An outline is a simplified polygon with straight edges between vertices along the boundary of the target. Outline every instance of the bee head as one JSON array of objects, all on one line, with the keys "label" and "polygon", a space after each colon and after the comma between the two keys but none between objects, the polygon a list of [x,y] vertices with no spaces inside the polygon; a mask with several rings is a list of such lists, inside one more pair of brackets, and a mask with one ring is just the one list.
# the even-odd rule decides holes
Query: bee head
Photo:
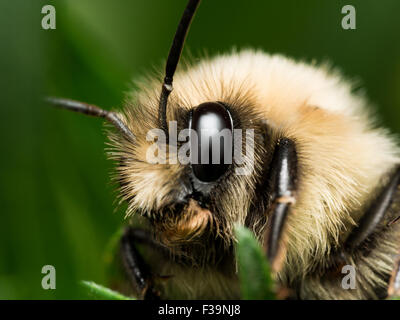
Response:
[{"label": "bee head", "polygon": [[[217,90],[207,85],[209,77],[196,80],[190,84],[186,81],[196,69],[190,68],[189,72],[178,73],[177,78],[183,80],[176,87],[171,96],[168,106],[168,137],[160,127],[156,111],[159,102],[156,77],[151,83],[139,83],[140,89],[127,99],[124,111],[120,116],[135,136],[135,141],[130,141],[114,130],[109,130],[110,146],[109,155],[117,164],[116,180],[120,187],[121,198],[128,203],[128,214],[139,213],[148,218],[155,228],[155,234],[165,243],[171,244],[203,240],[211,235],[223,239],[226,244],[232,242],[234,223],[243,224],[255,198],[255,190],[263,169],[263,162],[259,159],[268,159],[265,141],[268,139],[265,125],[259,121],[261,117],[253,112],[251,95],[243,91],[241,86],[234,85],[235,90]],[[192,91],[192,85],[198,86],[198,90]],[[225,83],[226,89],[233,84]]]},{"label": "bee head", "polygon": [[[109,155],[118,162],[116,177],[121,187],[122,199],[129,202],[128,214],[138,211],[151,220],[160,238],[169,243],[194,240],[209,232],[215,233],[223,238],[231,240],[234,222],[242,222],[250,205],[255,182],[254,173],[254,149],[241,163],[247,165],[251,156],[251,169],[247,168],[247,175],[235,174],[237,169],[234,160],[237,150],[242,157],[242,148],[249,140],[247,133],[235,132],[235,129],[255,127],[257,117],[245,116],[252,109],[242,110],[249,102],[241,90],[218,92],[206,78],[199,82],[177,75],[176,87],[173,92],[173,80],[183,47],[185,38],[194,14],[199,4],[200,0],[189,0],[177,29],[167,60],[163,83],[160,91],[156,78],[148,83],[140,85],[140,90],[127,99],[125,113],[118,116],[136,139],[126,139],[126,135],[110,134],[112,150]],[[254,146],[254,138],[252,134],[250,143]],[[257,152],[264,151],[261,146]]]}]

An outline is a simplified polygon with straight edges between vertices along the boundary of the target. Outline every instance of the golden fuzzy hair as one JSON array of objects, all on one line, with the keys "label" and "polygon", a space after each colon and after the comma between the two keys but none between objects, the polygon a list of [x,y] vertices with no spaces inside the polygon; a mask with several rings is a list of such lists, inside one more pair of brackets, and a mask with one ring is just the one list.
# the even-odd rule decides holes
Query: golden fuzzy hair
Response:
[{"label": "golden fuzzy hair", "polygon": [[[243,224],[257,207],[255,189],[269,160],[273,146],[280,137],[287,137],[295,141],[298,157],[298,186],[296,202],[288,219],[287,230],[288,251],[284,266],[278,278],[288,283],[303,279],[340,244],[356,224],[378,191],[387,181],[387,176],[400,161],[399,148],[386,130],[376,127],[367,101],[362,95],[354,92],[352,83],[344,79],[341,74],[325,65],[319,66],[294,61],[280,55],[269,55],[260,51],[246,50],[203,60],[176,72],[173,89],[168,106],[168,120],[178,120],[178,130],[186,125],[179,123],[180,114],[204,102],[221,101],[230,106],[242,120],[241,125],[254,126],[256,133],[255,167],[252,176],[228,176],[221,192],[216,189],[215,200],[219,217],[209,217],[208,213],[203,213],[202,219],[191,222],[196,230],[205,230],[203,222],[208,224],[211,220],[219,226],[221,235],[230,241],[234,240],[232,229],[235,222]],[[146,162],[146,154],[151,143],[145,139],[148,130],[159,127],[157,112],[161,77],[156,76],[142,81],[137,85],[139,89],[129,95],[121,116],[136,137],[135,143],[129,143],[114,133],[110,133],[111,147],[110,156],[118,161],[117,178],[121,185],[122,198],[129,203],[128,214],[138,211],[150,216],[164,213],[163,207],[173,206],[173,198],[179,190],[177,183],[187,172],[187,166],[179,164],[150,164]],[[185,234],[191,233],[179,222],[172,222],[162,227],[169,231],[168,239],[173,239],[175,226],[180,226]],[[262,134],[256,121],[263,119],[268,127],[267,142],[257,137]],[[381,269],[387,272],[392,261],[386,257],[381,257],[385,262]],[[311,297],[309,286],[303,289],[304,297]],[[390,252],[397,250],[391,241],[388,245]],[[265,225],[267,218],[253,221]],[[263,235],[261,231],[257,235],[262,242]],[[377,281],[372,274],[368,281]],[[331,297],[322,292],[320,297]]]}]

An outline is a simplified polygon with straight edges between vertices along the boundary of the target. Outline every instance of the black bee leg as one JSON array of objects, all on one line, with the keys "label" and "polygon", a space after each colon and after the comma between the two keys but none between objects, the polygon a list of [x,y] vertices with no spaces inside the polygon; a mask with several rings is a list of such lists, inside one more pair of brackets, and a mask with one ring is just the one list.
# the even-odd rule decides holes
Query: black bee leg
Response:
[{"label": "black bee leg", "polygon": [[283,138],[278,141],[275,149],[270,168],[269,179],[270,183],[271,205],[271,210],[269,216],[270,221],[268,223],[266,232],[265,243],[268,258],[274,271],[279,271],[284,260],[286,249],[286,241],[283,236],[287,218],[290,208],[295,202],[295,197],[297,174],[297,154],[294,142],[288,138]]},{"label": "black bee leg", "polygon": [[[382,191],[377,198],[372,204],[360,221],[358,226],[353,230],[346,240],[345,247],[347,251],[351,252],[360,247],[376,229],[379,224],[382,224],[386,213],[388,212],[397,191],[397,189],[400,183],[400,168],[398,168],[388,184]],[[399,217],[396,217],[389,222],[384,224],[388,226],[398,220]]]},{"label": "black bee leg", "polygon": [[153,282],[154,278],[149,267],[144,260],[135,246],[135,244],[142,243],[152,243],[152,240],[149,234],[145,231],[140,229],[128,228],[122,237],[121,242],[121,254],[125,268],[132,282],[134,289],[141,299],[152,300],[160,299],[159,294],[153,287],[154,283]]},{"label": "black bee leg", "polygon": [[[346,240],[341,254],[345,256],[350,255],[354,256],[358,255],[367,256],[373,248],[370,244],[378,243],[383,234],[391,234],[396,233],[395,228],[399,220],[399,214],[398,210],[392,210],[393,204],[397,203],[400,195],[400,166],[391,177],[388,183],[383,189],[360,220],[357,227],[354,228]],[[398,249],[398,257],[395,263],[389,284],[386,292],[379,296],[384,298],[385,294],[389,297],[400,296],[400,244]],[[346,257],[342,261],[346,262]]]}]

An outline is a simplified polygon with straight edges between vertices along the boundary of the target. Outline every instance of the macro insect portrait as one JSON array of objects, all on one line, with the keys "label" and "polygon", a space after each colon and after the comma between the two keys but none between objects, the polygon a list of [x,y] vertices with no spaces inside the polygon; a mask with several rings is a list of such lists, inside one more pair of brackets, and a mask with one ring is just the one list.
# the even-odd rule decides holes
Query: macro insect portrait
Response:
[{"label": "macro insect portrait", "polygon": [[[32,61],[27,65],[37,77],[21,84],[35,98],[23,97],[20,103],[37,105],[40,111],[21,117],[28,142],[21,144],[30,155],[21,165],[38,168],[30,177],[28,169],[17,174],[11,170],[5,177],[21,188],[17,193],[2,193],[20,204],[4,201],[7,209],[32,207],[23,223],[32,239],[14,243],[32,259],[32,270],[16,281],[10,267],[23,265],[12,250],[5,249],[1,256],[10,261],[1,266],[0,275],[16,298],[86,298],[76,287],[82,279],[84,287],[106,297],[153,300],[194,299],[291,299],[312,300],[396,299],[400,294],[400,47],[397,37],[400,24],[394,13],[400,6],[396,1],[356,1],[352,3],[308,1],[301,5],[293,0],[259,2],[191,0],[185,1],[103,1],[60,2],[31,4],[26,11],[35,10],[41,14],[37,39],[41,49],[32,51]],[[25,279],[36,291],[19,296],[19,284]],[[254,294],[255,287],[267,288],[268,294]],[[15,45],[22,56],[31,47]],[[31,25],[33,16],[25,12],[25,25]],[[266,273],[254,277],[259,263]],[[7,293],[0,288],[1,297],[9,298]],[[11,227],[16,221],[7,215]],[[31,241],[31,253],[24,241]],[[14,107],[9,113],[21,111]]]}]

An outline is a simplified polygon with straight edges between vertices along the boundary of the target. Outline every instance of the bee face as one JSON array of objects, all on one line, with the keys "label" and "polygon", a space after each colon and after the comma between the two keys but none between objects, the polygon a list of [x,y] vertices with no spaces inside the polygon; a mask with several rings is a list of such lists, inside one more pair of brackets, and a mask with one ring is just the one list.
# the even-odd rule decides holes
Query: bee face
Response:
[{"label": "bee face", "polygon": [[[156,83],[154,87],[155,94],[149,94],[149,83],[141,84],[141,90],[134,94],[135,100],[130,100],[123,115],[135,137],[135,142],[131,144],[110,130],[109,136],[112,148],[108,155],[118,163],[115,179],[121,186],[121,197],[129,203],[129,213],[138,212],[150,219],[156,228],[156,234],[166,243],[196,241],[203,236],[216,235],[223,239],[226,244],[231,244],[233,237],[233,227],[236,222],[243,223],[255,197],[255,189],[262,172],[264,161],[254,161],[262,159],[269,159],[266,148],[267,132],[265,124],[260,121],[260,117],[253,106],[253,97],[242,89],[242,85],[233,90],[232,84],[222,79],[213,79],[222,83],[219,91],[209,87],[206,81],[190,84],[198,89],[188,91],[186,86],[177,85],[170,97],[168,115],[171,124],[175,120],[177,133],[190,129],[189,140],[193,139],[192,133],[197,135],[196,144],[191,146],[189,163],[176,162],[176,155],[183,146],[184,141],[178,141],[175,148],[170,147],[174,143],[170,137],[166,148],[165,163],[155,163],[149,159],[154,146],[154,139],[147,139],[149,131],[158,128],[159,124],[156,113],[158,95]],[[235,148],[240,149],[245,163],[255,164],[245,175],[237,173],[237,169],[244,165],[236,163],[233,156]],[[217,154],[218,158],[216,162],[212,140],[214,134],[218,134],[223,130],[227,130],[231,133],[228,139],[222,139]],[[191,72],[177,73],[177,78],[190,79]],[[249,142],[253,145],[252,152],[246,152],[246,146]],[[240,135],[239,145],[233,142]],[[228,164],[226,154],[232,156]],[[207,159],[203,164],[202,157]]]}]

